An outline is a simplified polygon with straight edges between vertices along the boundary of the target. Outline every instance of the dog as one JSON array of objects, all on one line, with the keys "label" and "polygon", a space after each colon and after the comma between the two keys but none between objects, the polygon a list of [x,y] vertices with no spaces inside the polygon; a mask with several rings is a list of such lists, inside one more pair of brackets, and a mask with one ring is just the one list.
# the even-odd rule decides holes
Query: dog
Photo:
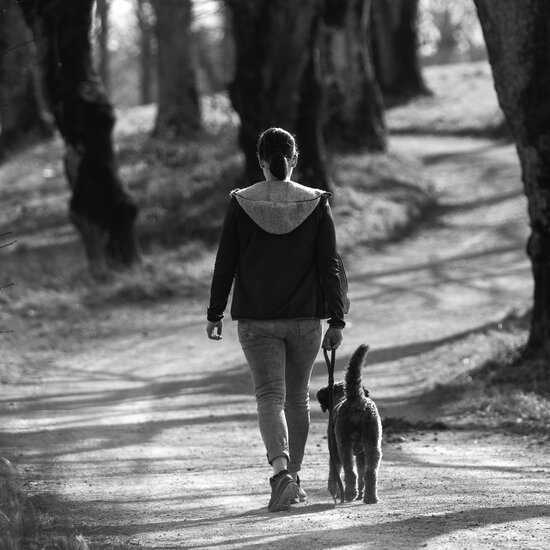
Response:
[{"label": "dog", "polygon": [[[335,470],[340,474],[343,466],[344,474],[344,499],[348,502],[358,499],[367,504],[378,503],[377,487],[378,469],[382,455],[381,445],[382,437],[382,423],[375,403],[369,396],[369,392],[362,384],[361,371],[370,346],[362,343],[351,356],[345,375],[345,381],[334,384],[333,428],[332,433],[328,433],[329,443],[337,452],[335,459]],[[316,395],[324,413],[329,407],[329,389],[327,385],[318,391]],[[335,500],[341,496],[332,467],[329,471],[328,489]],[[359,478],[354,470],[354,455]]]}]

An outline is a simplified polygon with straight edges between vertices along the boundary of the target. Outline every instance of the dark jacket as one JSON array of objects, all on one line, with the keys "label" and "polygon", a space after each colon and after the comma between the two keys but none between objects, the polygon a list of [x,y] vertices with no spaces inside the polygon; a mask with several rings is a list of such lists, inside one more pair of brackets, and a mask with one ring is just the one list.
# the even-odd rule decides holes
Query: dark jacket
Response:
[{"label": "dark jacket", "polygon": [[294,182],[273,181],[259,183],[245,189],[232,192],[224,222],[212,280],[210,305],[208,309],[208,320],[215,321],[222,319],[233,281],[235,281],[231,311],[232,319],[272,319],[325,318],[325,300],[330,314],[329,325],[339,327],[345,326],[339,276],[334,223],[328,200],[330,194],[320,190],[308,188]]}]

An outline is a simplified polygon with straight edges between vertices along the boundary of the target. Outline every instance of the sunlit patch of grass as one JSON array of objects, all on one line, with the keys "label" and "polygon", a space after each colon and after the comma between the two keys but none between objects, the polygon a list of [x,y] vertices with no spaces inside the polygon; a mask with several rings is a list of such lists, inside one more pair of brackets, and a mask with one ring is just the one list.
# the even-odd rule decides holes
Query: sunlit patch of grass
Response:
[{"label": "sunlit patch of grass", "polygon": [[[66,350],[82,341],[107,335],[109,328],[103,327],[110,311],[114,311],[121,306],[147,307],[156,302],[186,298],[207,300],[210,277],[213,267],[215,250],[195,242],[172,248],[158,248],[144,255],[142,263],[131,269],[113,273],[109,279],[100,283],[92,279],[85,269],[56,277],[42,276],[39,270],[24,270],[24,264],[17,265],[18,255],[11,257],[11,268],[16,273],[18,265],[21,269],[18,283],[9,295],[3,296],[1,315],[4,324],[15,331],[11,338],[19,341],[24,348]],[[12,379],[14,367],[0,369],[0,380]],[[30,359],[18,356],[14,360],[19,366]],[[63,259],[69,264],[75,260],[70,256]]]},{"label": "sunlit patch of grass", "polygon": [[110,281],[99,284],[88,286],[82,294],[82,300],[85,305],[91,307],[101,307],[107,304],[113,305],[133,303],[139,304],[177,297],[205,297],[209,286],[209,276],[213,270],[214,251],[200,247],[196,242],[189,245],[171,250],[160,250],[153,255],[145,257],[143,263],[132,269],[115,274]]},{"label": "sunlit patch of grass", "polygon": [[360,244],[374,244],[391,241],[403,236],[436,205],[436,199],[431,183],[426,178],[418,164],[390,153],[384,154],[338,154],[333,160],[333,171],[336,188],[333,201],[333,207],[339,245],[344,249],[351,249]]},{"label": "sunlit patch of grass", "polygon": [[418,97],[406,104],[393,107],[386,112],[387,123],[391,133],[413,133],[459,135],[473,135],[502,137],[507,135],[503,114],[498,104],[490,66],[486,60],[474,63],[464,63],[426,67],[423,71],[424,78],[433,95]]}]

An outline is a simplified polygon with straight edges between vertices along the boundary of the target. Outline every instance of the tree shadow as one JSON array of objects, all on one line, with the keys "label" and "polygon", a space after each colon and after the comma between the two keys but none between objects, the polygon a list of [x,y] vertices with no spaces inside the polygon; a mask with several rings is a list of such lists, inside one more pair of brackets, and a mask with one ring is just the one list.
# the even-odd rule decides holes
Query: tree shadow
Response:
[{"label": "tree shadow", "polygon": [[501,524],[512,521],[516,522],[537,518],[545,518],[550,516],[550,506],[541,505],[494,508],[480,508],[436,515],[418,515],[406,519],[366,525],[361,521],[359,525],[335,529],[319,530],[290,535],[280,540],[270,540],[269,536],[256,536],[226,540],[222,543],[214,544],[210,543],[198,544],[193,548],[210,547],[221,547],[239,544],[248,549],[259,550],[266,548],[266,544],[271,549],[278,549],[314,547],[331,548],[348,547],[355,544],[365,544],[366,540],[370,546],[380,548],[419,548],[432,539],[463,530]]}]

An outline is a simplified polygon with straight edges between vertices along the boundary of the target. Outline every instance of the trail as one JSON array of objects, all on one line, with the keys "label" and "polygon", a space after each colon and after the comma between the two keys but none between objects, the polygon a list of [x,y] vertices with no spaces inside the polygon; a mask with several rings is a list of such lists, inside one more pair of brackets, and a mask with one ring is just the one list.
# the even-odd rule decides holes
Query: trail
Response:
[{"label": "trail", "polygon": [[[4,449],[31,480],[29,492],[48,493],[80,533],[96,544],[128,542],[148,548],[286,549],[409,548],[546,548],[550,537],[550,460],[546,450],[524,438],[471,427],[467,430],[418,433],[386,444],[380,474],[380,503],[372,507],[357,503],[334,506],[327,493],[326,420],[314,400],[314,391],[325,383],[326,375],[321,353],[312,380],[312,425],[302,477],[310,502],[287,513],[268,514],[268,471],[259,435],[249,376],[235,333],[235,324],[227,321],[222,342],[209,342],[204,334],[204,302],[152,306],[135,325],[142,328],[127,338],[115,337],[90,343],[81,353],[57,358],[40,386],[30,378],[15,386],[15,393],[0,403],[4,426],[1,440],[9,444]],[[494,327],[511,311],[529,306],[532,290],[530,269],[524,250],[527,233],[526,204],[522,193],[517,157],[512,146],[487,140],[417,137],[392,137],[393,150],[421,160],[436,189],[443,209],[435,222],[429,221],[410,238],[377,251],[364,250],[347,258],[352,306],[337,366],[339,374],[355,345],[366,340],[372,347],[364,377],[383,415],[413,419],[432,418],[437,412],[421,396],[437,382],[452,378],[479,350],[462,347],[458,358],[454,343],[485,328]]]}]

